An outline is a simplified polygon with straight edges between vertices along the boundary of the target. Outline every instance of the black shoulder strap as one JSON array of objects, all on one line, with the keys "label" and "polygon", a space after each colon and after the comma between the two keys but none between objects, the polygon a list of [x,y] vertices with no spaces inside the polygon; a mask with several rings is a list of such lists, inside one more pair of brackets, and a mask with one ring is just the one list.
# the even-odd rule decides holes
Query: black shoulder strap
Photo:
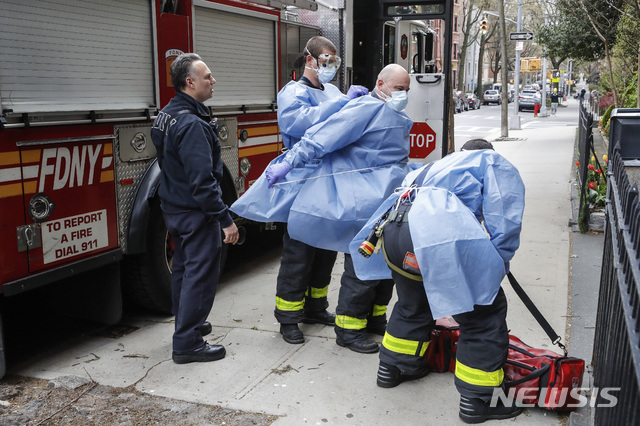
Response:
[{"label": "black shoulder strap", "polygon": [[414,184],[421,185],[428,172],[434,163],[432,162],[427,165],[424,168],[415,178],[413,182]]},{"label": "black shoulder strap", "polygon": [[536,320],[540,325],[553,343],[561,348],[566,356],[567,355],[567,351],[565,347],[561,342],[561,338],[554,330],[535,305],[510,271],[507,275],[509,281],[516,293],[520,298]]}]

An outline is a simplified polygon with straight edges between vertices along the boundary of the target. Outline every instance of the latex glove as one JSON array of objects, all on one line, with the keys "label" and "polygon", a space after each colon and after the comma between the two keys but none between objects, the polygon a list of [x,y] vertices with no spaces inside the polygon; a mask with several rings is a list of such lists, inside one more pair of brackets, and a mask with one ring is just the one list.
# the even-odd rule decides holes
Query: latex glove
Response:
[{"label": "latex glove", "polygon": [[509,274],[510,272],[510,262],[508,261],[504,263],[505,267],[505,275]]},{"label": "latex glove", "polygon": [[369,91],[366,87],[358,85],[352,85],[348,90],[347,95],[350,99],[354,99],[358,97],[368,95]]},{"label": "latex glove", "polygon": [[270,165],[266,168],[265,173],[266,178],[268,182],[268,187],[270,188],[283,179],[286,175],[292,168],[285,160],[283,162]]}]

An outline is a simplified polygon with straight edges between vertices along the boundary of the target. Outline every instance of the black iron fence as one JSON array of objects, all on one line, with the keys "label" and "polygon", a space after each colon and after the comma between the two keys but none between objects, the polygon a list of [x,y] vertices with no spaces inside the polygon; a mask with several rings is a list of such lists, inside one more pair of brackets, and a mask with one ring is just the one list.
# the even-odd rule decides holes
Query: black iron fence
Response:
[{"label": "black iron fence", "polygon": [[[579,120],[578,159],[578,181],[580,197],[580,203],[578,223],[581,232],[587,232],[589,229],[589,214],[591,206],[588,195],[589,190],[588,186],[588,182],[590,159],[593,158],[595,165],[594,170],[605,170],[597,156],[594,145],[593,134],[594,119],[590,109],[587,103],[583,101],[580,106]],[[603,181],[606,185],[606,176]]]},{"label": "black iron fence", "polygon": [[[637,185],[631,182],[617,146],[609,158],[605,237],[593,356],[593,391],[591,403],[594,410],[594,420],[596,425],[623,425],[638,424],[640,417],[640,300],[638,286],[640,279],[640,204]],[[615,405],[609,395],[612,395],[618,399]],[[613,390],[603,391],[608,388],[614,388]]]}]

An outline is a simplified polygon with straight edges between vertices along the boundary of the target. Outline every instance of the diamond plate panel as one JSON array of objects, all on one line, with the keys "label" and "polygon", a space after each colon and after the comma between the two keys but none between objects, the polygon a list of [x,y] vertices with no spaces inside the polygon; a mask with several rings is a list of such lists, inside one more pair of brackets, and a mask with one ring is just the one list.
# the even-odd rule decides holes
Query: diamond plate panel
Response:
[{"label": "diamond plate panel", "polygon": [[[129,227],[130,219],[136,194],[142,180],[144,174],[152,163],[155,158],[131,159],[128,161],[122,161],[123,156],[121,150],[121,144],[129,144],[129,134],[140,132],[150,135],[150,125],[129,125],[127,126],[116,126],[114,129],[115,138],[114,149],[114,157],[116,160],[115,171],[116,197],[118,213],[118,228],[120,245],[124,252],[127,253],[127,231]],[[119,182],[126,179],[133,179],[133,184],[127,185],[123,185]],[[148,142],[151,143],[151,138],[148,136]],[[124,158],[128,158],[125,153]]]}]

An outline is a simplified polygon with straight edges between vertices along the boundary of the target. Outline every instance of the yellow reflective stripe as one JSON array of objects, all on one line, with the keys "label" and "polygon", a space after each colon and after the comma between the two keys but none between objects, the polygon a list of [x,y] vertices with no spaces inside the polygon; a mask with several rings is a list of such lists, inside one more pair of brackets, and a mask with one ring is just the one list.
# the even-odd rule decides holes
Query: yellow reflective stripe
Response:
[{"label": "yellow reflective stripe", "polygon": [[487,372],[477,369],[469,367],[456,360],[455,375],[456,377],[465,382],[473,385],[482,386],[490,386],[494,387],[499,386],[502,384],[504,377],[504,373],[502,369],[491,372]]},{"label": "yellow reflective stripe", "polygon": [[337,326],[346,329],[351,329],[356,330],[365,329],[367,325],[367,319],[360,319],[344,315],[336,315],[336,319],[335,321]]},{"label": "yellow reflective stripe", "polygon": [[320,298],[327,297],[328,293],[328,286],[326,286],[322,288],[309,287],[306,291],[306,296],[309,296],[309,288],[311,289],[311,298]]},{"label": "yellow reflective stripe", "polygon": [[276,297],[276,307],[278,310],[285,311],[295,311],[302,310],[304,306],[304,300],[295,302],[287,301],[278,297]]},{"label": "yellow reflective stripe", "polygon": [[418,349],[422,342],[409,340],[398,338],[392,336],[387,332],[386,332],[383,339],[382,344],[385,348],[393,352],[409,355],[416,356],[414,355],[424,356],[430,342],[425,342],[420,349],[420,351],[418,354]]},{"label": "yellow reflective stripe", "polygon": [[374,303],[373,309],[372,316],[381,316],[386,314],[387,310],[387,306],[385,305],[375,305]]}]

